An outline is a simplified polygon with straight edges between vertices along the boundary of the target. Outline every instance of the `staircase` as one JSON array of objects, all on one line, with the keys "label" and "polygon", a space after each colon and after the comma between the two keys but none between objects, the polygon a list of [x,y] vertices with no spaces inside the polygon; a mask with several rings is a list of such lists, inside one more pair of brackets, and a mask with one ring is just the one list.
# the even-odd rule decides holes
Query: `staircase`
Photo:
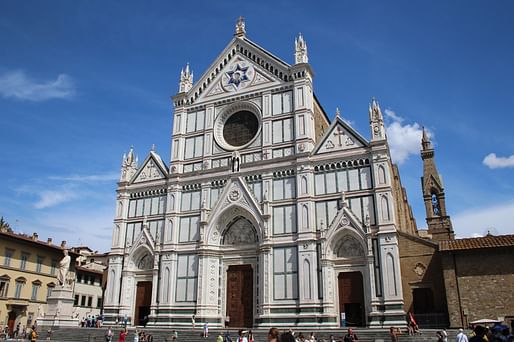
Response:
[{"label": "staircase", "polygon": [[[103,342],[105,333],[109,327],[99,328],[80,328],[56,328],[52,334],[52,341],[63,342]],[[221,330],[211,329],[207,338],[201,337],[202,329],[191,330],[193,329],[181,330],[177,329],[178,334],[178,338],[177,342],[187,341],[188,342],[215,342],[220,333],[223,337],[226,330]],[[386,342],[390,341],[389,329],[353,328],[361,342]],[[319,341],[322,337],[327,340],[333,334],[337,341],[346,334],[346,328],[339,328],[341,329],[295,330],[295,334],[302,332],[305,337],[309,336],[312,331],[316,337]],[[406,330],[399,338],[399,342],[413,342],[436,341],[436,329],[423,329],[420,334],[413,336],[407,335]],[[153,335],[155,342],[172,342],[172,329],[166,329],[148,328],[142,330]],[[267,329],[257,329],[253,331],[256,342],[267,342]],[[134,342],[135,328],[129,328],[126,342]],[[112,329],[114,334],[112,342],[118,342],[121,328],[117,327]],[[448,341],[454,341],[458,330],[447,330],[448,336]],[[229,333],[234,341],[237,336],[237,330],[229,329]],[[42,341],[46,336],[46,331],[39,334]]]}]

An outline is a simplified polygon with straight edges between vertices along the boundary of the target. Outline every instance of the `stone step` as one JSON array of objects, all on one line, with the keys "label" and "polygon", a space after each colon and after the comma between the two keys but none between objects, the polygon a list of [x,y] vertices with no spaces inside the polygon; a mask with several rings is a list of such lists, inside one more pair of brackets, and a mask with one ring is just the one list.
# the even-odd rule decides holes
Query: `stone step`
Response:
[{"label": "stone step", "polygon": [[[63,342],[103,342],[105,333],[108,328],[80,328],[56,328],[52,334],[52,341]],[[194,330],[190,329],[186,330],[182,330],[176,329],[178,333],[178,341],[197,342],[215,342],[217,337],[220,332],[223,337],[226,330],[210,330],[209,337],[204,338],[200,329]],[[389,330],[384,329],[355,328],[354,332],[358,335],[361,342],[390,341]],[[341,329],[296,330],[296,334],[302,332],[304,336],[308,337],[312,331],[318,339],[328,339],[330,335],[334,335],[337,340],[346,334],[346,329],[340,328]],[[434,341],[437,329],[423,329],[420,335],[410,336],[405,333],[400,336],[400,342],[415,342]],[[171,342],[172,329],[164,329],[148,328],[142,330],[153,335],[155,342]],[[256,342],[266,342],[268,329],[257,329],[253,331]],[[134,340],[135,328],[128,328],[127,342],[131,342]],[[112,329],[114,335],[113,342],[118,342],[121,328],[116,327]],[[458,331],[456,330],[448,330],[448,340],[453,341]],[[237,336],[237,330],[230,329],[229,332],[234,341]],[[40,340],[46,339],[46,329],[40,335]]]}]

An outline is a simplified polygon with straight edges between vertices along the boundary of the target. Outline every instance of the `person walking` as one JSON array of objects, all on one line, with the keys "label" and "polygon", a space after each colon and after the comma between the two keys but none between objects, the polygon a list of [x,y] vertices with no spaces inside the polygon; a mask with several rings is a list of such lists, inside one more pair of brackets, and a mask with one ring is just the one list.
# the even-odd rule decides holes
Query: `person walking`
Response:
[{"label": "person walking", "polygon": [[195,314],[193,314],[191,318],[192,328],[194,331],[195,327]]},{"label": "person walking", "polygon": [[461,328],[460,327],[459,332],[456,337],[456,341],[454,342],[468,342],[468,338],[464,332],[465,331]]},{"label": "person walking", "polygon": [[127,335],[127,328],[126,328],[122,330],[121,329],[119,336],[119,342],[126,342],[125,339]]},{"label": "person walking", "polygon": [[203,328],[203,332],[204,338],[207,338],[208,336],[208,323],[209,325],[208,321],[206,321]]}]

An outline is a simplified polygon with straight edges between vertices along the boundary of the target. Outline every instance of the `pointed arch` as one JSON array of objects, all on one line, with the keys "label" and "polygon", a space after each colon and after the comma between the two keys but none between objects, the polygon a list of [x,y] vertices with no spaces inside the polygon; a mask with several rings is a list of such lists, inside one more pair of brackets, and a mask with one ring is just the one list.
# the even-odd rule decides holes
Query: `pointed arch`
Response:
[{"label": "pointed arch", "polygon": [[308,205],[306,204],[302,204],[301,208],[302,208],[301,214],[302,224],[302,228],[303,230],[307,230],[309,226],[309,212]]},{"label": "pointed arch", "polygon": [[396,273],[397,271],[395,267],[394,257],[391,253],[387,253],[386,258],[386,273],[388,276],[387,275],[386,279],[388,286],[388,294],[391,296],[397,296],[398,294],[396,279]]},{"label": "pointed arch", "polygon": [[312,292],[311,283],[312,279],[311,272],[311,267],[310,262],[308,259],[304,259],[303,266],[303,275],[302,279],[303,283],[303,295],[304,299],[312,299]]},{"label": "pointed arch", "polygon": [[386,178],[386,173],[385,169],[383,165],[379,165],[378,168],[378,180],[379,184],[385,184],[387,183]]},{"label": "pointed arch", "polygon": [[389,201],[388,197],[386,195],[382,195],[381,198],[381,205],[382,219],[386,221],[390,221],[391,218]]},{"label": "pointed arch", "polygon": [[301,175],[300,185],[301,183],[301,195],[308,194],[308,188],[307,177],[303,175],[302,177]]},{"label": "pointed arch", "polygon": [[215,213],[210,223],[206,228],[205,235],[209,243],[221,245],[222,241],[221,237],[229,223],[237,217],[239,216],[245,218],[252,224],[255,229],[257,241],[262,241],[264,236],[263,229],[263,224],[260,215],[256,213],[249,208],[238,203],[231,203]]}]

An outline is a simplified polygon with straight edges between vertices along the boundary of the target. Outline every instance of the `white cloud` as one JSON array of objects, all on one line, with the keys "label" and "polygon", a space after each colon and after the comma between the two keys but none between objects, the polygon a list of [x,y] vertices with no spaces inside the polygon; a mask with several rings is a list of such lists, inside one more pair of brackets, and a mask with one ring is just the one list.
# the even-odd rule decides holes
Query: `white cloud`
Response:
[{"label": "white cloud", "polygon": [[78,197],[77,192],[69,189],[64,189],[60,190],[50,190],[42,191],[38,193],[39,199],[33,206],[38,209],[42,209],[50,207],[70,201]]},{"label": "white cloud", "polygon": [[489,153],[483,160],[483,164],[487,166],[491,169],[501,168],[505,168],[514,167],[514,154],[509,157],[497,157],[495,153]]},{"label": "white cloud", "polygon": [[504,203],[491,206],[468,209],[451,216],[455,231],[459,237],[470,237],[483,236],[489,231],[494,234],[514,234],[514,201]]},{"label": "white cloud", "polygon": [[119,179],[119,174],[117,173],[106,173],[108,174],[86,175],[81,175],[59,176],[52,176],[48,177],[49,179],[54,180],[68,181],[77,182],[98,182],[111,181],[115,181]]},{"label": "white cloud", "polygon": [[[384,112],[390,122],[386,124],[386,131],[392,158],[395,163],[402,164],[412,155],[419,155],[420,149],[421,149],[422,127],[418,123],[408,124],[409,123],[403,125],[404,118],[400,117],[393,110],[386,109]],[[431,132],[427,130],[428,137],[432,136]]]},{"label": "white cloud", "polygon": [[0,95],[6,98],[13,98],[21,100],[36,101],[42,101],[50,99],[67,99],[73,97],[75,90],[74,83],[70,76],[63,74],[59,74],[56,80],[43,82],[39,83],[29,78],[24,71],[16,70],[0,75]]}]

